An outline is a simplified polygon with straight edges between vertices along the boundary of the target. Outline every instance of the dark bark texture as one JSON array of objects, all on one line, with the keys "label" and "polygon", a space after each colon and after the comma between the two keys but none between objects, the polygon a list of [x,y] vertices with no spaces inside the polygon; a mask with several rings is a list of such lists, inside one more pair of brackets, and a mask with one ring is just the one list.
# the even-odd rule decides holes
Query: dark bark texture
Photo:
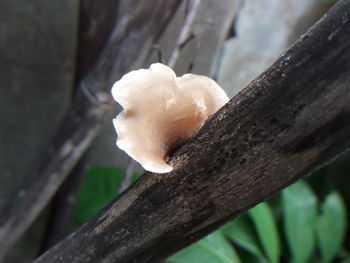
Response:
[{"label": "dark bark texture", "polygon": [[26,178],[26,181],[18,191],[7,208],[0,215],[0,262],[5,253],[18,239],[31,224],[36,217],[49,201],[97,134],[102,124],[106,121],[110,121],[116,113],[116,104],[112,99],[109,91],[113,83],[128,71],[140,67],[151,51],[152,47],[175,12],[181,0],[150,0],[148,1],[139,1],[132,13],[124,15],[117,22],[105,47],[102,51],[94,66],[87,75],[80,83],[79,91],[58,132],[53,142],[44,154],[40,164],[31,170]]},{"label": "dark bark texture", "polygon": [[269,68],[208,120],[202,129],[184,145],[176,150],[169,160],[175,169],[169,174],[155,174],[147,173],[142,177],[115,201],[79,230],[37,259],[35,263],[76,262],[158,262],[175,252],[203,237],[258,203],[267,199],[285,187],[325,164],[349,148],[350,144],[350,0],[342,0]]}]

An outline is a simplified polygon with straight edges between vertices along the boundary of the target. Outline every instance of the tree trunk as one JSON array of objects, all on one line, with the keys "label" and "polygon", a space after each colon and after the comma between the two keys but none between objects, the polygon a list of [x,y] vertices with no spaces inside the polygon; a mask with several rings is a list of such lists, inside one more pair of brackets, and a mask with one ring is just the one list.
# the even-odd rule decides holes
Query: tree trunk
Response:
[{"label": "tree trunk", "polygon": [[170,159],[170,163],[174,165],[174,170],[167,174],[155,174],[147,173],[115,201],[79,230],[37,259],[35,263],[77,262],[158,262],[184,247],[203,237],[258,203],[267,199],[285,187],[318,168],[349,148],[350,144],[350,0],[341,1],[269,68],[208,120],[202,129],[184,145],[175,151]]}]

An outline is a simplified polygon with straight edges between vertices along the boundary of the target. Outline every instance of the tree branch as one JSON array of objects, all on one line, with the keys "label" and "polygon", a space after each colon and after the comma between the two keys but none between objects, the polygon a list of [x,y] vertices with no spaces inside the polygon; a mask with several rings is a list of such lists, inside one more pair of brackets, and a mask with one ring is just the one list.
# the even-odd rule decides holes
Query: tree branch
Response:
[{"label": "tree branch", "polygon": [[193,24],[195,20],[198,9],[201,2],[201,0],[192,0],[194,1],[190,1],[191,6],[189,7],[188,12],[186,15],[185,20],[180,32],[176,41],[175,46],[171,54],[167,64],[168,66],[173,68],[177,62],[180,51],[186,43],[190,36]]},{"label": "tree branch", "polygon": [[129,162],[125,173],[124,176],[123,181],[122,179],[121,185],[118,192],[119,192],[119,194],[123,192],[123,191],[129,187],[132,182],[132,178],[136,164],[137,164],[135,160],[131,158],[129,158]]},{"label": "tree branch", "polygon": [[[123,74],[133,69],[141,66],[155,42],[170,19],[181,1],[180,0],[162,1],[150,0],[152,1],[139,1],[139,5],[135,8],[134,13],[122,17],[116,25],[108,42],[102,52],[95,66],[87,76],[80,84],[80,92],[77,96],[64,120],[55,140],[48,150],[39,166],[30,172],[25,183],[17,193],[8,207],[0,216],[0,259],[30,225],[38,214],[48,202],[90,144],[97,134],[102,124],[106,121],[110,121],[116,110],[116,105],[111,98],[109,90],[113,83]],[[96,100],[92,100],[81,91],[86,89],[93,94]]]},{"label": "tree branch", "polygon": [[328,162],[333,158],[346,150],[350,145],[350,0],[340,1],[331,11],[269,68],[239,94],[207,121],[203,128],[189,141],[175,152],[170,161],[174,166],[174,170],[168,174],[155,174],[147,173],[98,215],[76,232],[35,261],[35,263],[76,262],[157,262],[208,234],[236,216],[268,198],[296,180]]}]

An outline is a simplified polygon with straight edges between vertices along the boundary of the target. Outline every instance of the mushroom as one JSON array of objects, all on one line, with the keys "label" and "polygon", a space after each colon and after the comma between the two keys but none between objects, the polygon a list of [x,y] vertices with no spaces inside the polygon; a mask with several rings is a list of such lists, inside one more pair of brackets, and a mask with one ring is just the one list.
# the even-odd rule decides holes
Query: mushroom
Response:
[{"label": "mushroom", "polygon": [[228,101],[228,97],[222,88],[213,80],[208,77],[194,74],[186,74],[177,78],[172,68],[160,63],[151,64],[150,69],[141,69],[127,73],[112,86],[112,97],[124,108],[113,121],[118,137],[117,146],[142,165],[146,170],[157,173],[166,173],[174,169],[166,161],[171,151],[182,144],[196,133],[210,115],[214,113]]}]

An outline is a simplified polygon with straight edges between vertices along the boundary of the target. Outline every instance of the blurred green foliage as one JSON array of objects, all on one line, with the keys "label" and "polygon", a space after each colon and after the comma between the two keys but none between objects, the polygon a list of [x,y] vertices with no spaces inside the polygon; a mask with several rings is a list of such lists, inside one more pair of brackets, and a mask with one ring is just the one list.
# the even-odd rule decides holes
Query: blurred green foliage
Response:
[{"label": "blurred green foliage", "polygon": [[[250,263],[263,262],[279,262],[308,263],[319,262],[323,263],[332,262],[337,256],[339,260],[350,260],[349,256],[344,254],[342,248],[342,244],[344,240],[346,228],[346,210],[344,202],[339,194],[335,191],[330,192],[323,201],[319,201],[317,197],[308,184],[303,180],[300,181],[285,189],[278,198],[280,207],[282,212],[280,216],[273,216],[271,206],[266,202],[260,204],[256,206],[243,215],[229,223],[219,230],[222,235],[227,238],[225,247],[230,244],[237,250],[234,258],[229,262],[246,262]],[[202,240],[181,251],[169,258],[169,262],[175,263],[194,262],[190,257],[195,255]],[[201,263],[227,262],[218,260],[214,261],[211,259],[202,259]],[[285,250],[281,249],[283,238],[285,241]],[[244,252],[250,253],[253,257],[247,257]],[[216,231],[204,239],[208,239],[212,235],[216,235]],[[181,260],[177,260],[178,253],[182,256]],[[183,257],[187,256],[187,262]]]},{"label": "blurred green foliage", "polygon": [[168,258],[167,262],[186,263],[201,263],[206,262],[229,263],[240,263],[242,262],[238,256],[237,253],[226,237],[224,231],[219,230],[209,235],[196,243],[182,250],[169,258]]},{"label": "blurred green foliage", "polygon": [[[81,224],[86,222],[90,219],[105,206],[110,202],[116,197],[125,173],[125,170],[119,168],[111,167],[94,167],[87,170],[79,193],[77,203],[73,212],[73,218],[76,222]],[[139,176],[138,174],[134,174],[131,181],[135,181]]]},{"label": "blurred green foliage", "polygon": [[[310,263],[317,262],[324,263],[335,262],[350,263],[350,256],[343,246],[347,225],[346,207],[343,199],[336,189],[328,184],[324,171],[319,170],[307,180],[301,180],[282,191],[280,195],[268,202],[261,203],[215,232],[168,258],[165,262],[174,263],[267,263],[289,262],[296,263]],[[108,167],[95,167],[87,171],[74,213],[74,219],[80,223],[84,223],[115,198],[125,173],[123,169]],[[139,175],[134,174],[133,180],[137,179]],[[311,184],[316,190],[312,189]]]},{"label": "blurred green foliage", "polygon": [[300,181],[289,187],[282,192],[283,226],[290,253],[291,263],[299,263],[308,262],[315,248],[315,235],[314,231],[317,215],[317,202],[316,197],[308,185],[304,181]]}]

